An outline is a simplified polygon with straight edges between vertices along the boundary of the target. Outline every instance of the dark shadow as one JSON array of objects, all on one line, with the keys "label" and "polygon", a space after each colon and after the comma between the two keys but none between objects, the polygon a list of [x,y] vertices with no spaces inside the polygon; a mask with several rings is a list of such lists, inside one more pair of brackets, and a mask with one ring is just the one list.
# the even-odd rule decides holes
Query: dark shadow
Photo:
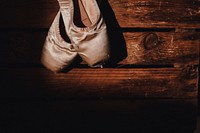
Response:
[{"label": "dark shadow", "polygon": [[[198,84],[198,117],[200,117],[200,84]],[[198,75],[199,77],[200,73],[200,67],[198,67],[198,73],[199,71]],[[198,83],[200,83],[200,78],[198,78]],[[200,122],[199,121],[199,123],[200,123]]]},{"label": "dark shadow", "polygon": [[81,15],[80,6],[78,0],[73,0],[74,10],[75,8],[74,12],[73,21],[76,26],[81,27],[86,27],[82,21],[81,19]]},{"label": "dark shadow", "polygon": [[61,36],[66,42],[71,43],[71,39],[70,41],[69,37],[66,32],[65,29],[63,18],[62,14],[61,16],[60,14],[59,27],[59,31]]},{"label": "dark shadow", "polygon": [[126,100],[97,100],[95,101],[24,101],[2,102],[2,114],[1,120],[4,121],[1,125],[1,132],[34,132],[36,133],[45,131],[49,133],[56,133],[54,132],[63,133],[80,133],[84,132],[89,133],[146,133],[192,133],[195,124],[194,117],[194,108],[191,102],[184,101],[180,100],[132,100],[134,101]]},{"label": "dark shadow", "polygon": [[73,62],[68,66],[59,72],[66,73],[73,69],[74,68],[76,68],[81,65],[79,64],[82,62],[82,58],[79,56],[77,56]]},{"label": "dark shadow", "polygon": [[115,67],[119,61],[120,61],[126,58],[127,56],[127,52],[125,40],[121,29],[117,21],[114,13],[110,5],[107,0],[102,0],[101,4],[100,5],[100,9],[106,23],[107,24],[108,34],[110,41],[111,58],[106,67]]}]

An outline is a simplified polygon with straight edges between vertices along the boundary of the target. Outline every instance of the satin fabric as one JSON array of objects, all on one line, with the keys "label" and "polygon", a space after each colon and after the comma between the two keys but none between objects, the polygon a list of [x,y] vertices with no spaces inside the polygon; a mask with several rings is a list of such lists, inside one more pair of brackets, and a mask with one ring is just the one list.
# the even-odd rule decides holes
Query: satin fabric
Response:
[{"label": "satin fabric", "polygon": [[[49,30],[44,46],[42,53],[41,61],[44,66],[53,71],[57,72],[70,65],[78,55],[91,67],[99,67],[103,65],[110,58],[109,41],[107,33],[107,28],[99,9],[98,5],[96,0],[82,0],[81,2],[90,20],[91,24],[85,27],[79,27],[74,24],[74,10],[75,12],[73,0],[58,0],[60,7],[60,9],[55,18]],[[59,27],[59,22],[60,18],[63,18],[64,26],[65,26],[65,30],[71,42],[67,42],[61,37]]]}]

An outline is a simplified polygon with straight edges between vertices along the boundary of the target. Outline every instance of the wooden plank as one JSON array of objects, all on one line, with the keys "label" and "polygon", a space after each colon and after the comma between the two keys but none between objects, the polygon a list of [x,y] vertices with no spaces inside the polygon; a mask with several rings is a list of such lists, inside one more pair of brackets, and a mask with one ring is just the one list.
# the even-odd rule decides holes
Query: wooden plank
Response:
[{"label": "wooden plank", "polygon": [[158,41],[152,37],[150,32],[150,39],[146,39],[149,40],[144,42],[146,34],[147,35],[149,35],[149,33],[125,33],[126,42],[127,46],[127,58],[120,63],[125,64],[199,64],[199,55],[200,37],[200,33],[178,33],[168,32],[164,33],[154,33],[152,34],[156,34]]},{"label": "wooden plank", "polygon": [[143,133],[147,132],[162,133],[193,133],[196,126],[197,99],[188,100],[180,99],[171,99],[165,100],[161,99],[149,100],[96,100],[60,101],[28,101],[25,99],[19,102],[15,100],[10,102],[1,102],[1,113],[4,114],[0,117],[3,122],[1,125],[1,132],[44,132],[42,131],[51,132],[80,132],[99,133],[106,132],[129,133],[134,132]]},{"label": "wooden plank", "polygon": [[[200,36],[199,32],[184,33],[164,32],[156,32],[152,33],[140,32],[125,32],[123,33],[114,31],[110,33],[111,47],[112,58],[110,63],[116,63],[124,65],[124,64],[143,65],[163,65],[186,64],[199,64],[199,54]],[[0,58],[1,66],[10,64],[11,65],[20,65],[29,64],[31,65],[36,64],[40,64],[40,57],[42,49],[43,44],[47,33],[45,32],[31,31],[11,32],[0,32],[1,47],[0,52]]]},{"label": "wooden plank", "polygon": [[[102,11],[104,15],[107,22],[114,22],[114,14],[121,27],[142,28],[184,28],[200,28],[200,17],[199,8],[200,4],[199,0],[175,0],[177,1],[169,0],[118,0],[104,0],[102,4]],[[0,12],[4,13],[2,15],[1,13],[0,28],[8,28],[12,27],[19,28],[48,28],[53,20],[59,8],[58,4],[56,0],[33,0],[35,1],[20,0],[16,1],[12,0],[7,1],[1,0],[0,7],[1,5]],[[113,25],[109,23],[110,26],[114,26]],[[108,1],[110,4],[109,6]]]},{"label": "wooden plank", "polygon": [[177,1],[171,0],[139,0],[135,1],[129,0],[109,0],[110,4],[113,9],[120,26],[125,27],[133,27],[158,28],[169,28],[169,27],[173,28],[182,27],[195,28],[199,27],[200,15],[199,11],[200,1],[198,0],[175,0]]},{"label": "wooden plank", "polygon": [[197,98],[198,88],[198,71],[196,67],[176,68],[103,68],[105,69],[98,68],[94,69],[90,68],[75,68],[71,70],[66,73],[55,74],[43,68],[33,68],[22,67],[18,68],[0,68],[1,82],[1,88],[0,97],[40,97],[49,96],[65,98],[132,98]]}]

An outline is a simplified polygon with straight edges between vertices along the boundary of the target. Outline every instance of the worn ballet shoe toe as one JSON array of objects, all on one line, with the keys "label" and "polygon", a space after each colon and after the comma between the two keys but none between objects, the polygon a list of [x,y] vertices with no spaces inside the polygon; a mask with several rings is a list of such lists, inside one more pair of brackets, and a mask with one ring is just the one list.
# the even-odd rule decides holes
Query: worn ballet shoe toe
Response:
[{"label": "worn ballet shoe toe", "polygon": [[77,56],[77,52],[72,48],[72,44],[70,42],[66,42],[62,37],[60,33],[60,27],[59,29],[60,23],[61,18],[62,20],[61,14],[59,11],[53,22],[50,28],[44,44],[44,46],[42,51],[41,62],[44,66],[52,71],[56,72],[63,71],[61,70],[69,66]]},{"label": "worn ballet shoe toe", "polygon": [[109,41],[107,33],[107,27],[102,16],[98,5],[96,0],[75,0],[71,1],[73,2],[72,10],[71,14],[73,18],[71,26],[72,31],[71,34],[71,39],[76,47],[76,50],[81,57],[89,66],[93,67],[97,67],[101,66],[106,63],[109,59],[110,58],[110,54]]}]

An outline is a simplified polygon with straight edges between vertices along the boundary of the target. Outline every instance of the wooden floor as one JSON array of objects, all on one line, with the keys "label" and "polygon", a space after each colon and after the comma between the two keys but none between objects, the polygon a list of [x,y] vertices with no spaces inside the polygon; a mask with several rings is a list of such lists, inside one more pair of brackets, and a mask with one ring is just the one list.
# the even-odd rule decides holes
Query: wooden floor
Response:
[{"label": "wooden floor", "polygon": [[[200,23],[200,15],[199,10],[200,4],[199,0],[118,0],[103,0],[100,7],[103,16],[107,25],[110,40],[111,54],[111,60],[103,70],[99,68],[95,69],[89,68],[85,63],[78,60],[72,66],[61,73],[56,74],[45,69],[40,62],[40,58],[43,45],[50,26],[55,16],[59,9],[59,3],[55,0],[33,0],[35,1],[20,0],[16,1],[12,0],[1,0],[0,5],[1,18],[0,23],[0,122],[0,133],[20,133],[24,132],[45,133],[62,133],[81,132],[102,133],[106,132],[123,133],[193,133],[196,128],[197,112],[198,106],[197,102],[199,83]],[[60,23],[60,30],[61,34],[65,32],[62,23]]]},{"label": "wooden floor", "polygon": [[[120,68],[121,70],[117,77],[112,78],[114,73],[118,68],[110,74],[107,73],[110,68],[101,69],[75,68],[66,73],[55,74],[40,66],[30,67],[11,67],[1,67],[0,71],[1,73],[0,107],[1,111],[0,115],[3,122],[0,129],[1,133],[24,132],[100,132],[113,132],[128,133],[130,132],[145,133],[149,131],[156,133],[192,133],[196,129],[197,107],[197,99],[195,96],[197,91],[193,89],[195,76],[184,79],[186,85],[181,85],[183,80],[179,80],[179,68],[155,68],[151,68],[151,76],[148,76],[149,70],[138,68]],[[85,86],[85,79],[89,79],[92,84]],[[132,79],[125,83],[119,81],[126,81],[130,75]],[[102,79],[101,75],[106,73],[106,80]],[[111,88],[108,82],[112,82],[114,86]],[[135,88],[130,89],[129,85],[135,85]],[[95,89],[94,84],[101,88]],[[176,88],[173,88],[174,84],[176,82]],[[160,69],[166,70],[161,72]],[[144,80],[147,81],[142,85]],[[151,91],[147,90],[152,87]],[[157,82],[152,84],[149,82]],[[115,82],[119,82],[117,85]],[[72,82],[74,79],[75,83]]]}]

